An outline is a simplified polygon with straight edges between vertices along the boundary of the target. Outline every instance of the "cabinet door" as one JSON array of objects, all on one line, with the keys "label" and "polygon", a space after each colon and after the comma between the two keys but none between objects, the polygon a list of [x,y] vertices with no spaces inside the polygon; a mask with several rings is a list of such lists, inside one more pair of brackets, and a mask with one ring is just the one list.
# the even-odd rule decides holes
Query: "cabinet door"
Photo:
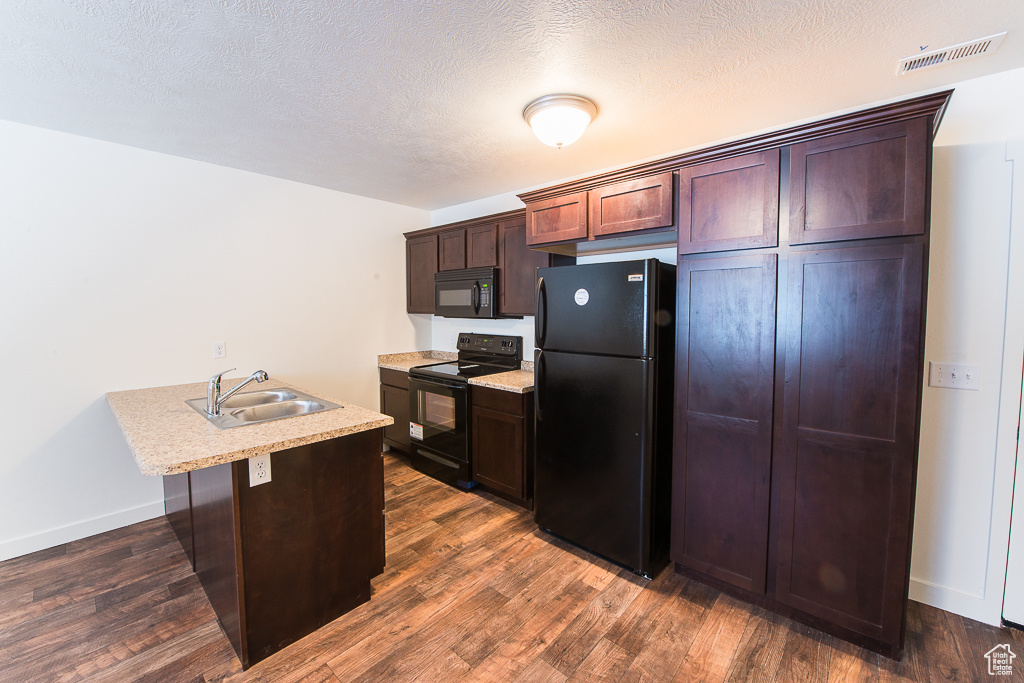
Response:
[{"label": "cabinet door", "polygon": [[491,267],[498,266],[498,226],[495,222],[485,225],[466,228],[466,268]]},{"label": "cabinet door", "polygon": [[753,592],[764,593],[767,563],[772,430],[777,268],[777,254],[680,260],[678,270],[675,448],[674,446],[671,560]]},{"label": "cabinet door", "polygon": [[588,198],[589,210],[589,231],[595,237],[652,229],[671,227],[673,223],[673,175],[671,171],[654,176],[628,181],[590,190]]},{"label": "cabinet door", "polygon": [[439,237],[439,271],[457,270],[466,268],[466,233],[464,229],[460,229],[441,233]]},{"label": "cabinet door", "polygon": [[587,227],[587,192],[581,192],[552,198],[528,204],[526,209],[527,245],[531,246],[577,240],[586,240],[588,236]]},{"label": "cabinet door", "polygon": [[535,305],[536,272],[538,268],[550,266],[551,257],[548,253],[531,249],[526,245],[526,226],[525,219],[504,221],[499,226],[500,239],[499,314],[506,316],[521,316],[534,315]]},{"label": "cabinet door", "polygon": [[381,383],[380,390],[380,412],[393,417],[395,421],[393,425],[383,428],[383,438],[389,445],[409,454],[411,446],[409,431],[410,414],[409,397],[409,391],[387,385]]},{"label": "cabinet door", "polygon": [[678,249],[680,254],[778,246],[779,166],[779,151],[775,149],[679,169],[679,218]]},{"label": "cabinet door", "polygon": [[481,483],[511,496],[521,499],[528,498],[524,489],[524,421],[523,417],[475,406],[472,410],[472,455],[473,478]]},{"label": "cabinet door", "polygon": [[918,432],[922,336],[922,244],[894,245],[797,252],[790,256],[782,437],[773,462],[773,519],[777,520],[776,575],[775,598],[780,602],[899,648],[909,580],[909,551]]},{"label": "cabinet door", "polygon": [[791,153],[790,243],[795,244],[812,243],[924,233],[927,198],[928,136],[927,117],[923,117],[792,145]]},{"label": "cabinet door", "polygon": [[407,272],[407,313],[425,313],[432,314],[434,310],[434,275],[438,270],[438,235],[428,235],[406,239]]}]

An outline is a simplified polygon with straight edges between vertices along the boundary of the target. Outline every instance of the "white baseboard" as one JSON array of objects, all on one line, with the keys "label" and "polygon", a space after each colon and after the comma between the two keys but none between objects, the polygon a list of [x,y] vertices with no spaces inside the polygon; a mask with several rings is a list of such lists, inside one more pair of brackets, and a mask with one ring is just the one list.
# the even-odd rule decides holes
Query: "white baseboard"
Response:
[{"label": "white baseboard", "polygon": [[78,522],[62,527],[5,541],[0,542],[0,561],[6,560],[80,539],[164,515],[164,502],[160,500],[130,509]]},{"label": "white baseboard", "polygon": [[946,587],[920,580],[911,578],[909,594],[910,599],[968,618],[991,625],[999,626],[1001,621],[1001,596],[999,600],[991,599],[987,600],[983,597],[962,592]]}]

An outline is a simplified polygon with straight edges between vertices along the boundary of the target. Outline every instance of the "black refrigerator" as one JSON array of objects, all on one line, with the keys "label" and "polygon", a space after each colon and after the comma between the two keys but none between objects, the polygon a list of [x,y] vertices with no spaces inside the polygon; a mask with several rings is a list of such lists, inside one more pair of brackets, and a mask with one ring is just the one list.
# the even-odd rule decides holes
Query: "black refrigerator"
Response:
[{"label": "black refrigerator", "polygon": [[651,259],[544,268],[538,269],[535,368],[535,520],[540,528],[651,579],[666,563],[669,537],[675,308],[675,266]]}]

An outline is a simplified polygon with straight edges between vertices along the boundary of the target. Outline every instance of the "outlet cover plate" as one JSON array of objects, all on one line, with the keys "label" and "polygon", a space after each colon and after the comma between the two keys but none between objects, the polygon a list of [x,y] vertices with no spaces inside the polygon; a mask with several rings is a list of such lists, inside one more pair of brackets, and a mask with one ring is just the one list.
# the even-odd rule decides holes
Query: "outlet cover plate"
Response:
[{"label": "outlet cover plate", "polygon": [[969,364],[929,362],[929,386],[945,388],[980,390],[980,366]]},{"label": "outlet cover plate", "polygon": [[249,469],[249,477],[250,487],[252,487],[271,482],[271,454],[263,454],[265,455],[256,456],[248,459]]}]

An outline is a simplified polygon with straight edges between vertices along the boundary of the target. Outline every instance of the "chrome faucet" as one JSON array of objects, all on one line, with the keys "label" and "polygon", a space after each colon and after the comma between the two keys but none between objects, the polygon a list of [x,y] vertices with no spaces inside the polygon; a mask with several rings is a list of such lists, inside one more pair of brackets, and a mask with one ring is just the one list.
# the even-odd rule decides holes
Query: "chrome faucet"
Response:
[{"label": "chrome faucet", "polygon": [[237,369],[235,367],[215,375],[209,379],[206,413],[212,416],[219,416],[221,413],[221,404],[241,389],[253,381],[260,383],[267,380],[269,377],[265,371],[259,370],[221,396],[221,388],[220,384],[222,375]]}]

